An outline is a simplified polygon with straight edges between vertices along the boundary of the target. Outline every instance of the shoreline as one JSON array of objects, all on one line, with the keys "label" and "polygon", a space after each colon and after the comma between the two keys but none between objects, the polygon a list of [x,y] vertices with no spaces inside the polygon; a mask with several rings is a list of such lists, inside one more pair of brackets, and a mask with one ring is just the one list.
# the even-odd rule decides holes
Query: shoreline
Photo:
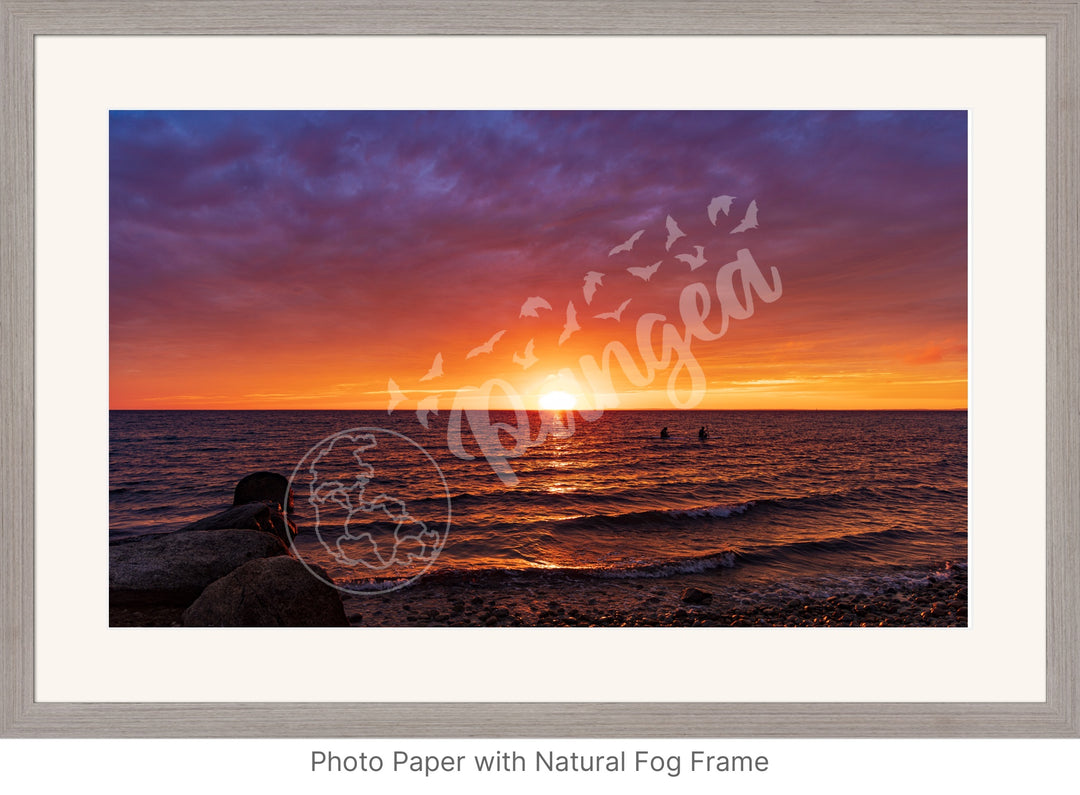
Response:
[{"label": "shoreline", "polygon": [[[608,580],[530,583],[527,587],[483,581],[445,583],[421,581],[388,593],[345,596],[346,613],[352,627],[967,627],[967,569],[953,568],[948,577],[904,588],[889,587],[871,595],[861,591],[837,591],[828,595],[764,596],[745,588],[721,587],[724,575],[699,575],[628,581]],[[697,604],[684,601],[682,595],[688,589],[702,589],[712,600]]]},{"label": "shoreline", "polygon": [[[954,569],[950,577],[905,588],[888,588],[876,594],[843,590],[827,596],[804,595],[791,598],[750,598],[746,589],[731,589],[714,594],[709,603],[693,604],[680,599],[685,589],[709,585],[702,576],[636,581],[600,580],[575,584],[570,595],[566,583],[532,583],[529,588],[503,587],[490,582],[419,582],[396,591],[361,596],[345,595],[343,600],[350,628],[661,627],[747,627],[770,628],[801,627],[881,627],[926,628],[967,627],[968,597],[966,569]],[[156,594],[112,595],[109,627],[178,627],[187,602],[164,603]]]}]

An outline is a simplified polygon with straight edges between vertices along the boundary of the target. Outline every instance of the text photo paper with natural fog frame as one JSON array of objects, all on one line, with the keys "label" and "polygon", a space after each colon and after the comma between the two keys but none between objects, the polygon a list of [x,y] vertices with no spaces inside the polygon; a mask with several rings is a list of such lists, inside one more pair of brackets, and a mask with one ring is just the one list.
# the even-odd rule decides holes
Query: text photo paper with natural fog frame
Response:
[{"label": "text photo paper with natural fog frame", "polygon": [[963,627],[967,625],[968,427],[968,120],[965,111],[296,112],[122,110],[110,113],[110,626],[440,626]]}]

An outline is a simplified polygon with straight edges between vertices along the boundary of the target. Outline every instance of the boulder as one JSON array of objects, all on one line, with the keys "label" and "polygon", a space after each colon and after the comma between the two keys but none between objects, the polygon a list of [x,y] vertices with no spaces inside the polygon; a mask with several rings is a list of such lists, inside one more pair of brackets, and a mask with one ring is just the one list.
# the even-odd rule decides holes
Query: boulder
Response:
[{"label": "boulder", "polygon": [[679,597],[681,601],[688,604],[707,604],[711,603],[713,596],[711,593],[694,587],[689,587],[684,590]]},{"label": "boulder", "polygon": [[[241,479],[235,487],[233,505],[238,506],[253,502],[259,502],[268,501],[284,507],[289,484],[288,479],[282,475],[274,472],[260,471],[251,474]],[[288,509],[292,509],[292,496],[290,492]]]},{"label": "boulder", "polygon": [[109,549],[109,575],[110,591],[173,591],[197,593],[211,583],[253,559],[285,555],[287,551],[280,538],[269,533],[245,529],[222,529],[140,536],[111,543]]},{"label": "boulder", "polygon": [[175,532],[181,533],[185,532],[230,529],[243,529],[256,530],[277,536],[287,547],[296,533],[295,525],[284,516],[278,503],[270,501],[262,501],[233,506],[220,513],[197,521],[181,528]]},{"label": "boulder", "polygon": [[[301,562],[291,557],[281,556],[250,561],[207,587],[193,604],[182,615],[182,625],[192,627],[267,627],[271,626],[298,627],[349,626],[340,593],[319,579]],[[320,568],[312,567],[323,577],[329,578]]]},{"label": "boulder", "polygon": [[197,598],[199,592],[173,591],[143,590],[138,591],[109,591],[109,627],[160,627],[179,626],[183,611]]}]

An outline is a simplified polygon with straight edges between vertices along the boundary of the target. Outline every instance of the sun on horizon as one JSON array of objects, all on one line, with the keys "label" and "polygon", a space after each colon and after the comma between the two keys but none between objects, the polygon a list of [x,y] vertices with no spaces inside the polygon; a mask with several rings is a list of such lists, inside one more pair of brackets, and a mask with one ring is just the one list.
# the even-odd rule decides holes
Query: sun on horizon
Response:
[{"label": "sun on horizon", "polygon": [[540,397],[538,402],[541,409],[552,411],[568,411],[573,409],[577,403],[577,398],[569,393],[561,390],[556,390],[544,394]]}]

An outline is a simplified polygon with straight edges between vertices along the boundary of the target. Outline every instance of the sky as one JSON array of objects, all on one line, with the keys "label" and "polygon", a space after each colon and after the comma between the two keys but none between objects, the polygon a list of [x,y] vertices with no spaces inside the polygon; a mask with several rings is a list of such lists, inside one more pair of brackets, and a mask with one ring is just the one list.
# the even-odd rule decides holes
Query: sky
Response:
[{"label": "sky", "polygon": [[[491,394],[498,406],[518,400],[529,409],[551,391],[567,392],[581,407],[747,409],[958,409],[967,407],[967,119],[964,111],[830,112],[487,112],[201,112],[113,111],[110,115],[110,404],[113,409],[443,409]],[[708,335],[688,332],[687,294],[694,298]],[[590,296],[584,285],[589,272],[603,274]],[[466,356],[503,331],[488,351]],[[630,272],[659,263],[653,274]]]}]

